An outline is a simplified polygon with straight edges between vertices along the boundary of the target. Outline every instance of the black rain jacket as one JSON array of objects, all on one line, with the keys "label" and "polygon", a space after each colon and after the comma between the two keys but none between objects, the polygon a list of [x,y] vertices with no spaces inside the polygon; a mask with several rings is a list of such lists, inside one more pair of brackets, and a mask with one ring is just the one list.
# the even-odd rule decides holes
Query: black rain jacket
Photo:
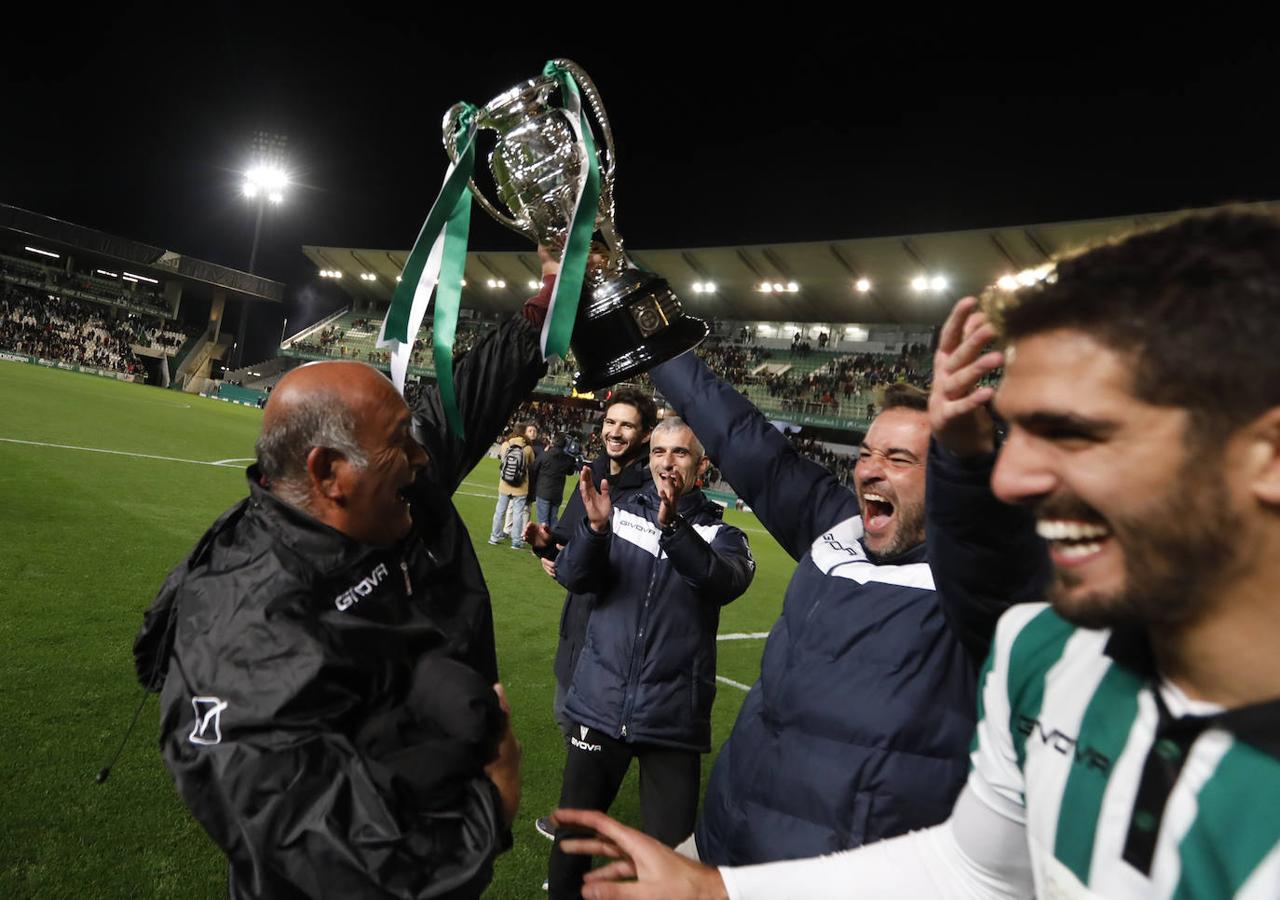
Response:
[{"label": "black rain jacket", "polygon": [[494,856],[510,845],[497,790],[484,774],[505,724],[490,685],[498,679],[490,602],[474,549],[450,497],[543,371],[536,329],[513,316],[455,364],[455,382],[467,440],[448,433],[437,390],[428,387],[414,412],[416,434],[431,458],[412,491],[413,532],[390,549],[359,544],[265,491],[251,466],[249,496],[223,515],[168,577],[147,614],[134,647],[139,682],[162,695],[160,741],[163,757],[183,800],[229,859],[232,897],[475,897],[489,884]]}]

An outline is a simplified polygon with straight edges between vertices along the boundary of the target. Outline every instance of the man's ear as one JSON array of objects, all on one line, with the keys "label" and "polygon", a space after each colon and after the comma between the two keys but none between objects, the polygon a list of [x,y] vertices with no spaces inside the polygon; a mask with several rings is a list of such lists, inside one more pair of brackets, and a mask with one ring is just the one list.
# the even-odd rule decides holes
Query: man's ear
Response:
[{"label": "man's ear", "polygon": [[702,479],[710,465],[710,458],[704,455],[699,462],[696,471],[697,476]]},{"label": "man's ear", "polygon": [[334,449],[326,447],[312,447],[305,461],[312,492],[334,503],[340,503],[346,498],[347,488],[345,476],[348,468],[348,463],[344,455]]},{"label": "man's ear", "polygon": [[1251,492],[1266,505],[1280,508],[1280,407],[1274,407],[1246,426],[1245,437],[1248,443],[1246,456]]}]

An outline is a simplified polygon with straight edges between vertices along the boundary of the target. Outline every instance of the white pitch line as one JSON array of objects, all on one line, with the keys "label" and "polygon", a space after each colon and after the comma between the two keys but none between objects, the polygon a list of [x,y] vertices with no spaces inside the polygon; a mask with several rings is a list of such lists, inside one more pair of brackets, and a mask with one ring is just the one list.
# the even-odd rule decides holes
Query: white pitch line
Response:
[{"label": "white pitch line", "polygon": [[[44,442],[31,441],[9,438],[0,438],[0,442],[10,443],[22,445],[90,452],[144,459],[175,462],[234,469],[239,472],[239,466],[229,465],[233,463],[255,462],[254,458],[232,458],[215,461],[194,460],[149,454]],[[496,500],[498,495],[491,493],[476,493],[458,489],[454,494],[464,496]],[[758,533],[766,533],[762,530],[743,526],[742,531]],[[463,481],[463,486],[478,486],[472,481]]]},{"label": "white pitch line", "polygon": [[175,462],[225,468],[221,463],[215,462],[169,457],[165,456],[88,447],[22,440],[9,438],[0,438],[0,442],[31,446],[82,451],[144,459]]},{"label": "white pitch line", "polygon": [[717,635],[717,641],[723,641],[749,640],[764,639],[770,635],[767,631],[762,633],[730,633]]},{"label": "white pitch line", "polygon": [[750,686],[723,676],[717,675],[716,680],[721,683],[723,683],[743,691],[745,692],[749,692]]}]

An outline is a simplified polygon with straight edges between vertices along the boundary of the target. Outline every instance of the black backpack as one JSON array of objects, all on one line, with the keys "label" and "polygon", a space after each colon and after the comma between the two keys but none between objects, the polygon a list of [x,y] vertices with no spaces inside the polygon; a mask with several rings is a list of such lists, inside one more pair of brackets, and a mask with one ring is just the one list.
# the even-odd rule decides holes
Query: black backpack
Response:
[{"label": "black backpack", "polygon": [[502,481],[512,486],[521,486],[525,480],[526,461],[523,446],[512,444],[505,453],[501,465],[500,472]]}]

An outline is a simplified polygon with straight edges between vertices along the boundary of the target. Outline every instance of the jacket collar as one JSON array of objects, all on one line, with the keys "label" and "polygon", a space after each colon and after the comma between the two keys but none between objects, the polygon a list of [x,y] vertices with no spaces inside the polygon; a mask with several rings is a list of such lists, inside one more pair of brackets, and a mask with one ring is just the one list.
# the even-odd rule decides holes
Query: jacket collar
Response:
[{"label": "jacket collar", "polygon": [[610,459],[607,454],[602,452],[591,464],[592,475],[597,484],[603,478],[609,481],[612,486],[619,489],[634,490],[641,488],[649,476],[648,462],[649,456],[649,443],[642,444],[636,457],[630,462],[616,475],[611,475],[609,467]]},{"label": "jacket collar", "polygon": [[273,537],[299,557],[311,564],[325,577],[361,564],[367,559],[397,550],[397,547],[386,548],[362,543],[354,540],[304,511],[281,500],[265,487],[258,467],[255,463],[246,470],[250,496],[250,507]]},{"label": "jacket collar", "polygon": [[[1201,727],[1219,726],[1239,740],[1251,745],[1280,760],[1280,698],[1271,700],[1231,709],[1206,717],[1183,717],[1188,720],[1204,719],[1199,723]],[[1113,661],[1152,683],[1160,678],[1147,634],[1140,628],[1114,628],[1103,650]]]}]

